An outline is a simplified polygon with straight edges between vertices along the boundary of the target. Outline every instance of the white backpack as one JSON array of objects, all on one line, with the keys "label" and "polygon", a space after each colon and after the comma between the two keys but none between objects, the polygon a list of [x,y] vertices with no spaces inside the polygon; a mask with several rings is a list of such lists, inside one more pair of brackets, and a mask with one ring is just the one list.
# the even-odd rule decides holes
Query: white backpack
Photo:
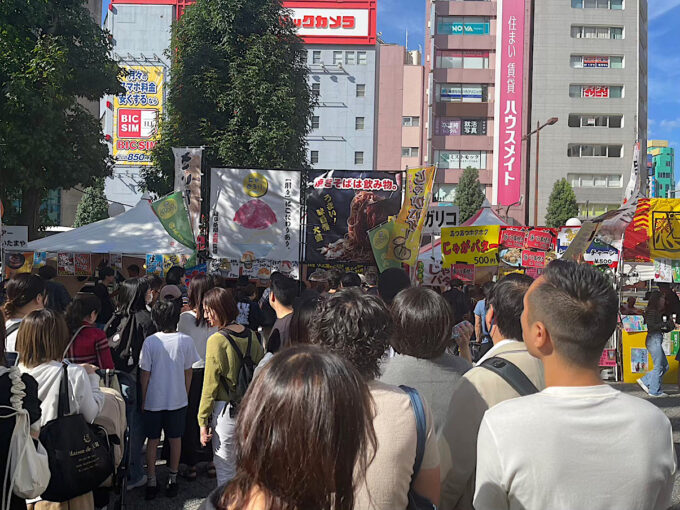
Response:
[{"label": "white backpack", "polygon": [[7,372],[12,383],[10,400],[11,406],[0,406],[0,407],[11,412],[0,417],[2,419],[15,417],[15,426],[11,437],[6,470],[3,474],[3,487],[8,486],[7,493],[1,493],[0,509],[4,510],[9,509],[12,491],[16,496],[25,499],[31,499],[39,497],[46,489],[50,480],[50,473],[47,453],[38,441],[37,448],[30,433],[30,421],[28,411],[22,407],[22,403],[25,396],[25,385],[21,379],[21,373],[17,367],[8,368],[0,367],[0,376]]}]

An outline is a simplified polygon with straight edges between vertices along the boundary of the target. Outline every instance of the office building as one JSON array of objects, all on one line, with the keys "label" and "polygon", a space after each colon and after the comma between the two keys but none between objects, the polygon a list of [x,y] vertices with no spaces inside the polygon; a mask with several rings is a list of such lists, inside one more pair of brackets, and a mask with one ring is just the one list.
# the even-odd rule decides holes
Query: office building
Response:
[{"label": "office building", "polygon": [[[631,173],[634,144],[640,140],[643,167],[645,162],[647,129],[647,0],[542,0],[534,3],[534,25],[531,118],[532,128],[557,116],[558,122],[542,129],[540,137],[538,204],[538,224],[543,223],[551,191],[556,180],[566,178],[573,186],[579,206],[579,217],[593,217],[620,206]],[[529,197],[532,205],[535,197],[533,184],[536,168],[536,136],[531,141]],[[645,171],[641,171],[641,187],[646,187]],[[528,221],[535,220],[532,213]]]},{"label": "office building", "polygon": [[669,142],[665,140],[648,140],[647,154],[652,158],[652,174],[649,175],[654,179],[655,189],[649,191],[649,196],[657,198],[675,198],[676,181],[674,175],[674,149],[669,146]]},{"label": "office building", "polygon": [[421,63],[421,53],[417,51],[407,51],[403,46],[381,43],[379,57],[379,74],[376,170],[396,170],[421,166],[423,161],[422,141],[423,125],[423,115],[424,69]]}]

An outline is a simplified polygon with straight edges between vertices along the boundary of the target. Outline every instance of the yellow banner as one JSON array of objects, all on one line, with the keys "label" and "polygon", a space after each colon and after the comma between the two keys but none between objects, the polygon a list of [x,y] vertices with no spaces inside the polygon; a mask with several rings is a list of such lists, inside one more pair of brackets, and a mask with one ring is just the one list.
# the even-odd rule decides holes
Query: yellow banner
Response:
[{"label": "yellow banner", "polygon": [[164,66],[124,66],[127,73],[122,83],[125,88],[125,94],[114,97],[113,140],[113,154],[116,164],[123,165],[145,166],[151,164],[150,153],[155,146],[158,139],[158,125],[163,109],[164,87]]},{"label": "yellow banner", "polygon": [[417,260],[420,248],[423,228],[432,195],[432,191],[435,173],[435,167],[414,168],[407,171],[404,202],[394,225],[387,258],[414,266]]},{"label": "yellow banner", "polygon": [[649,199],[650,205],[648,215],[648,232],[650,255],[652,259],[680,259],[680,199]]},{"label": "yellow banner", "polygon": [[470,264],[480,267],[498,265],[498,253],[500,230],[500,225],[464,227],[442,228],[441,247],[444,267],[448,268],[455,264]]}]

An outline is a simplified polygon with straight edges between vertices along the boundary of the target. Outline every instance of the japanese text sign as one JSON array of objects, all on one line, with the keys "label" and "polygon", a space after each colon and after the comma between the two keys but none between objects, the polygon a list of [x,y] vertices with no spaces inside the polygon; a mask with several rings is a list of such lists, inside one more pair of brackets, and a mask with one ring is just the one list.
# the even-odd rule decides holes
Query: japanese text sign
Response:
[{"label": "japanese text sign", "polygon": [[528,268],[543,268],[545,265],[545,252],[537,252],[526,250],[522,250],[522,266]]},{"label": "japanese text sign", "polygon": [[375,3],[358,0],[347,2],[340,8],[309,7],[310,2],[299,0],[284,1],[284,8],[290,9],[292,21],[298,29],[298,35],[308,44],[336,44],[341,41],[350,42],[356,44],[376,44],[376,12]]},{"label": "japanese text sign", "polygon": [[451,278],[456,278],[460,280],[465,283],[475,283],[475,266],[467,264],[454,264],[451,269]]},{"label": "japanese text sign", "polygon": [[431,206],[428,210],[423,229],[423,234],[434,235],[440,235],[442,228],[448,228],[458,226],[459,214],[459,206],[448,206],[444,207],[438,206]]},{"label": "japanese text sign", "polygon": [[159,121],[163,108],[164,84],[164,66],[124,66],[127,73],[122,82],[125,89],[125,93],[114,98],[113,135],[113,156],[117,165],[151,165],[150,152],[156,145]]},{"label": "japanese text sign", "polygon": [[555,236],[552,232],[536,230],[529,230],[526,235],[525,246],[528,248],[534,248],[540,250],[547,251],[551,249],[555,242]]},{"label": "japanese text sign", "polygon": [[456,264],[471,264],[479,267],[494,266],[498,264],[498,253],[500,230],[500,226],[496,225],[488,226],[446,228],[442,230],[441,244],[444,267],[450,267]]},{"label": "japanese text sign", "polygon": [[6,250],[15,251],[22,251],[25,247],[28,241],[28,230],[27,226],[9,226],[3,225],[1,235],[2,248]]},{"label": "japanese text sign", "polygon": [[497,51],[500,80],[496,88],[495,137],[494,160],[494,203],[501,205],[510,205],[520,201],[522,166],[522,138],[524,107],[524,45],[526,36],[525,31],[525,8],[526,0],[499,0],[498,8],[499,35],[497,39]]},{"label": "japanese text sign", "polygon": [[500,245],[507,248],[523,248],[524,246],[526,235],[525,231],[521,229],[517,229],[507,228],[508,229],[503,229],[500,238]]}]

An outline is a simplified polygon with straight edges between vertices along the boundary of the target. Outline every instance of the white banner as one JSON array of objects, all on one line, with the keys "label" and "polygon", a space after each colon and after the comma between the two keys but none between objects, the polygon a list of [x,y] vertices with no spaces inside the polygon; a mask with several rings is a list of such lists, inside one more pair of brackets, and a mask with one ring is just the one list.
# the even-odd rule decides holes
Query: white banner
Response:
[{"label": "white banner", "polygon": [[3,249],[13,251],[23,251],[27,245],[28,239],[28,226],[12,226],[2,225],[1,240]]},{"label": "white banner", "polygon": [[300,173],[291,171],[214,168],[211,171],[211,190],[210,249],[213,257],[240,260],[243,268],[252,267],[254,262],[263,259],[283,261],[299,261],[300,225]]}]

